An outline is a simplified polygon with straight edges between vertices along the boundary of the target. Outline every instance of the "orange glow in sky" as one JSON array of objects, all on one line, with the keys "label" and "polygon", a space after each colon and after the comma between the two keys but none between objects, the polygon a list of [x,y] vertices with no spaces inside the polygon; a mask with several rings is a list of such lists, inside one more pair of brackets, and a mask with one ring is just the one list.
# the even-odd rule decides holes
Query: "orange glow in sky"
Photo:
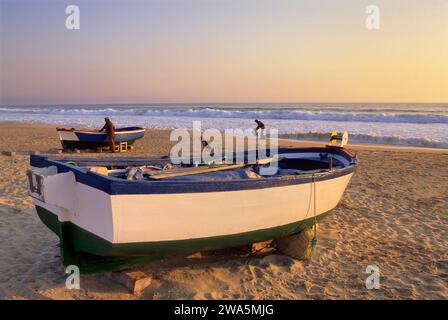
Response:
[{"label": "orange glow in sky", "polygon": [[381,11],[381,30],[368,30],[365,26],[365,9],[371,1],[340,0],[288,1],[284,0],[198,1],[79,1],[81,30],[67,30],[64,25],[66,16],[64,2],[18,1],[1,0],[0,73],[1,104],[88,103],[211,102],[448,102],[448,2],[440,0],[375,0]]}]

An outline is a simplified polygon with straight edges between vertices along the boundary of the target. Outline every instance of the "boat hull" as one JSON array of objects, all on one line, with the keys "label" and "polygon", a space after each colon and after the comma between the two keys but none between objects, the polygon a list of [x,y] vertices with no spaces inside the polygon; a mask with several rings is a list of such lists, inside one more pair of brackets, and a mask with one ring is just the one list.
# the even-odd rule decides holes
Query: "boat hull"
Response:
[{"label": "boat hull", "polygon": [[241,246],[259,242],[281,238],[300,232],[311,227],[325,217],[330,211],[317,216],[285,225],[264,229],[236,234],[202,238],[167,241],[161,241],[126,243],[112,243],[70,222],[60,222],[57,215],[39,206],[35,206],[39,217],[46,226],[59,236],[61,245],[61,254],[64,265],[77,265],[83,274],[95,273],[109,271],[126,265],[157,260],[175,254],[187,254],[200,251],[215,250]]},{"label": "boat hull", "polygon": [[[176,254],[233,247],[284,237],[304,230],[323,218],[337,205],[353,173],[337,178],[316,182],[316,211],[314,211],[313,185],[309,183],[275,188],[241,191],[180,194],[128,195],[111,195],[76,182],[76,194],[85,200],[81,203],[76,203],[76,215],[58,206],[35,200],[37,212],[41,220],[60,237],[64,265],[75,264],[83,267],[82,273],[96,272],[109,269],[112,262],[129,263],[129,260],[146,261]],[[98,262],[100,257],[105,257],[106,266],[102,263],[90,263],[91,259]]]},{"label": "boat hull", "polygon": [[[339,161],[346,161],[346,168],[321,174],[310,174],[280,177],[204,183],[181,181],[130,181],[98,174],[76,165],[66,164],[39,156],[32,156],[29,178],[29,188],[40,219],[60,237],[62,258],[65,265],[75,264],[85,273],[109,270],[119,266],[157,259],[174,254],[183,254],[239,246],[284,237],[304,230],[323,218],[337,206],[357,166],[348,156]],[[315,156],[328,151],[324,149],[311,150],[305,156]],[[89,163],[104,165],[103,159],[88,159]],[[296,153],[284,151],[283,157],[297,157]],[[109,165],[113,166],[114,162],[109,160]],[[342,157],[343,153],[332,156]]]},{"label": "boat hull", "polygon": [[[105,147],[109,146],[107,136],[107,134],[103,132],[93,132],[74,130],[58,129],[59,136],[63,149],[93,149]],[[144,128],[133,127],[131,128],[125,128],[117,130],[115,134],[115,142],[118,143],[123,142],[127,142],[128,145],[132,145],[136,140],[140,139],[144,136],[145,132]]]}]

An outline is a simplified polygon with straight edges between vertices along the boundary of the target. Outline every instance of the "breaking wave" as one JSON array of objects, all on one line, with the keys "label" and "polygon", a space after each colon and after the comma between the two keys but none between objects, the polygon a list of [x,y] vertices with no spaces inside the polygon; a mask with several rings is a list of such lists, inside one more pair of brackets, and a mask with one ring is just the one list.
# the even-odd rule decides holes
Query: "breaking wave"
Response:
[{"label": "breaking wave", "polygon": [[327,141],[329,132],[333,130],[350,132],[350,142],[356,142],[448,148],[448,104],[406,105],[389,104],[385,105],[364,104],[332,105],[315,104],[293,105],[278,104],[214,105],[132,105],[54,106],[0,106],[0,122],[11,121],[19,121],[48,123],[65,126],[98,127],[102,126],[104,116],[110,116],[117,126],[139,126],[162,129],[191,128],[193,120],[200,120],[203,128],[215,128],[221,130],[229,128],[253,128],[253,119],[261,119],[270,128],[278,129],[281,138]]},{"label": "breaking wave", "polygon": [[302,120],[325,121],[358,122],[408,123],[448,123],[448,114],[444,113],[429,113],[402,111],[395,109],[382,109],[378,110],[370,109],[366,109],[361,112],[345,112],[338,108],[331,110],[324,111],[287,109],[279,110],[244,110],[212,108],[186,108],[182,109],[176,108],[133,107],[87,108],[77,108],[49,107],[45,108],[25,107],[18,108],[12,107],[0,107],[0,114],[6,114],[17,113],[43,115],[45,114],[52,115],[80,116],[84,115],[109,116],[136,116],[159,117],[181,117],[204,118],[219,118],[277,120]]}]

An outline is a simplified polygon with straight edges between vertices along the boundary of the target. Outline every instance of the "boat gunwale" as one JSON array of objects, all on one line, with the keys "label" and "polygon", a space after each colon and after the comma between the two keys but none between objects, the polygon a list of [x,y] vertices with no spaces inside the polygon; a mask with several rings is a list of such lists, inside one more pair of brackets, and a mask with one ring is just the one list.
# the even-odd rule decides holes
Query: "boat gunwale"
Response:
[{"label": "boat gunwale", "polygon": [[[145,132],[147,128],[141,127],[125,127],[123,128],[119,128],[115,130],[115,135],[120,134],[127,134]],[[83,129],[77,129],[73,130],[64,128],[57,128],[56,130],[59,132],[69,132],[85,134],[92,134],[96,135],[100,134],[102,135],[106,134],[105,132],[93,131],[94,130],[91,131]],[[129,128],[135,128],[132,130],[125,130]]]},{"label": "boat gunwale", "polygon": [[[204,181],[185,181],[141,180],[127,180],[111,176],[106,176],[90,171],[86,168],[80,167],[62,162],[61,160],[68,161],[67,159],[60,159],[58,162],[57,158],[50,159],[48,155],[31,155],[30,160],[31,166],[39,167],[56,166],[59,173],[71,171],[75,174],[76,181],[101,190],[111,195],[128,194],[164,194],[189,193],[236,191],[282,187],[292,185],[296,185],[327,180],[347,175],[353,173],[357,167],[357,158],[344,150],[324,147],[313,147],[311,148],[280,148],[278,153],[312,153],[319,150],[344,156],[350,163],[346,166],[342,168],[336,168],[330,171],[306,173],[298,175],[287,175],[268,177],[263,177],[255,179],[243,179],[220,181],[222,180],[208,181],[205,185]],[[149,160],[167,160],[162,158],[145,158]],[[130,159],[131,157],[119,158],[123,162]],[[104,159],[96,158],[100,161],[110,160],[111,161],[116,159]],[[78,158],[80,161],[84,158]]]}]

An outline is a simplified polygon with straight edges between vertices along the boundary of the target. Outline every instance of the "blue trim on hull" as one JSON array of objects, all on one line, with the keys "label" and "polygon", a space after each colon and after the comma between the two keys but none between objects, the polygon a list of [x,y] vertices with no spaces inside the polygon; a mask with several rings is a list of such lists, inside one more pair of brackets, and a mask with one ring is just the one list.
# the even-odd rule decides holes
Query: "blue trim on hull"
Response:
[{"label": "blue trim on hull", "polygon": [[[75,132],[75,133],[79,140],[79,142],[93,143],[98,144],[102,144],[106,145],[107,143],[107,137],[106,133],[100,133],[102,134],[95,133],[95,134],[84,132]],[[145,132],[146,131],[139,131],[141,132],[129,133],[124,133],[116,132],[115,137],[115,142],[119,143],[120,142],[124,142],[139,139],[143,137]]]},{"label": "blue trim on hull", "polygon": [[[61,143],[64,149],[79,148],[79,149],[94,148],[109,146],[108,142],[107,135],[105,132],[89,132],[73,130],[72,132],[76,135],[79,141],[67,140],[61,140]],[[123,128],[120,128],[115,131],[115,143],[126,142],[132,144],[135,140],[143,138],[145,133],[146,129],[141,127],[127,127]],[[58,131],[64,130],[66,129],[58,129]]]},{"label": "blue trim on hull", "polygon": [[[298,175],[292,176],[278,176],[266,178],[229,181],[211,181],[204,183],[201,181],[154,181],[148,180],[138,181],[134,180],[132,181],[101,175],[80,167],[71,165],[54,159],[50,159],[46,156],[32,155],[30,159],[30,164],[35,167],[39,167],[56,166],[59,173],[72,171],[75,175],[76,181],[100,190],[111,195],[128,194],[165,194],[188,193],[219,192],[270,188],[311,183],[312,179],[311,174]],[[338,154],[350,161],[351,164],[341,169],[336,169],[323,175],[315,175],[315,181],[323,181],[347,175],[353,173],[357,166],[356,158],[339,149],[327,148],[293,148],[291,149],[279,149],[279,153],[317,153],[315,152]],[[103,158],[99,160],[104,167],[104,162],[109,160],[112,167],[115,162],[114,158],[107,159]],[[132,158],[127,158],[127,165],[133,165]],[[166,158],[160,158],[161,162],[166,162]],[[147,162],[155,162],[154,157]],[[78,160],[82,163],[82,158]]]}]

